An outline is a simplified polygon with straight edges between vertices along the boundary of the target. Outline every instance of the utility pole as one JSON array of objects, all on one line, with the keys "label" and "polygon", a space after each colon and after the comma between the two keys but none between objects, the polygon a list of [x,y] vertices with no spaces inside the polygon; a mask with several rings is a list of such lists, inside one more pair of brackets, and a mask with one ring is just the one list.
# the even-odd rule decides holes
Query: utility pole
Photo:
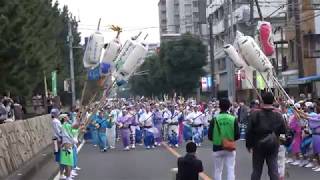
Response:
[{"label": "utility pole", "polygon": [[260,17],[260,20],[263,21],[264,20],[261,9],[259,5],[259,1],[257,0],[255,0],[256,5],[257,7],[258,13]]},{"label": "utility pole", "polygon": [[[233,63],[229,60],[228,63],[229,65],[230,79],[228,95],[231,101],[235,101],[236,100],[235,95],[236,95],[235,80],[235,68]],[[228,0],[228,9],[230,16],[230,30],[229,39],[229,43],[233,44],[234,34],[234,24],[233,19],[234,21],[233,10],[233,4],[232,0]]]},{"label": "utility pole", "polygon": [[213,29],[213,16],[214,15],[210,14],[208,19],[209,23],[209,36],[210,54],[210,62],[211,78],[211,82],[212,86],[211,89],[212,97],[215,98],[217,97],[216,91],[217,93],[216,87],[215,74],[215,70],[214,53],[214,46]]},{"label": "utility pole", "polygon": [[255,29],[253,28],[254,22],[254,1],[252,0],[250,0],[250,25],[252,28],[252,32],[251,33],[252,37],[254,37]]},{"label": "utility pole", "polygon": [[72,106],[76,105],[75,104],[76,99],[75,94],[75,86],[74,71],[74,67],[73,50],[73,40],[72,29],[70,19],[68,22],[68,34],[69,50],[70,66],[70,75],[71,85],[72,101]]},{"label": "utility pole", "polygon": [[299,78],[303,77],[304,75],[303,59],[302,50],[303,45],[302,44],[301,28],[300,23],[301,19],[300,14],[301,16],[300,7],[300,1],[298,0],[293,0],[293,6],[294,14],[295,32],[295,47],[296,53],[295,53],[298,64],[299,76]]}]

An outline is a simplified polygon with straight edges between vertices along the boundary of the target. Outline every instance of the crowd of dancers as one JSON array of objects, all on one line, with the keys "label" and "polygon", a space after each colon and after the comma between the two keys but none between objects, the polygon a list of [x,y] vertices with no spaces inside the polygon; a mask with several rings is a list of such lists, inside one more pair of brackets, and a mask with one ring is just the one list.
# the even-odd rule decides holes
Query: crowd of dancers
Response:
[{"label": "crowd of dancers", "polygon": [[204,137],[207,133],[209,124],[216,109],[216,101],[208,104],[196,104],[195,101],[191,100],[184,104],[176,103],[172,101],[163,102],[157,101],[125,101],[118,99],[108,102],[103,108],[99,109],[97,114],[93,115],[89,113],[87,117],[91,117],[89,125],[87,128],[88,134],[92,138],[92,142],[95,146],[99,146],[101,151],[107,151],[108,148],[113,149],[115,148],[116,139],[121,139],[124,150],[134,149],[137,144],[142,145],[147,149],[151,149],[161,145],[162,141],[168,141],[168,144],[173,147],[178,147],[184,141],[194,141],[199,147],[202,144]]},{"label": "crowd of dancers", "polygon": [[[167,101],[160,101],[144,99],[132,100],[134,99],[110,99],[105,102],[103,107],[97,110],[98,103],[95,103],[81,112],[79,108],[67,113],[63,113],[53,110],[51,114],[53,118],[53,126],[54,136],[60,144],[59,148],[55,151],[57,156],[56,159],[61,165],[61,173],[66,171],[68,176],[76,175],[77,165],[77,147],[82,139],[81,134],[84,133],[84,139],[90,139],[94,146],[98,146],[101,152],[105,152],[109,149],[115,149],[117,140],[121,142],[123,150],[128,151],[136,148],[137,144],[147,149],[152,149],[162,145],[163,142],[167,142],[171,147],[179,147],[183,142],[192,141],[199,147],[201,146],[208,133],[210,123],[219,113],[219,101],[212,101],[204,103],[198,103],[192,99],[184,101],[175,100]],[[282,102],[273,104],[283,116],[286,122],[288,131],[281,141],[278,161],[280,174],[284,174],[286,163],[303,167],[313,168],[314,171],[320,172],[320,103],[316,101],[306,100],[302,100],[295,103]],[[243,102],[233,103],[228,112],[235,116],[239,124],[241,135],[241,139],[245,140],[245,130],[251,112],[259,109],[260,105],[259,100],[254,100],[248,106]],[[300,111],[300,114],[295,113],[294,109]],[[69,153],[62,153],[66,151]]]},{"label": "crowd of dancers", "polygon": [[[219,101],[212,101],[205,103],[196,103],[196,101],[191,99],[182,103],[178,101],[167,101],[141,100],[136,101],[132,100],[127,100],[115,99],[108,102],[105,107],[99,110],[97,115],[91,116],[91,122],[88,129],[93,141],[93,145],[99,145],[101,151],[107,151],[108,148],[112,149],[115,148],[116,139],[121,139],[124,150],[134,149],[137,144],[142,145],[147,149],[151,149],[161,145],[161,142],[166,141],[172,147],[178,147],[185,141],[192,141],[200,147],[207,134],[210,122],[219,112]],[[273,105],[278,108],[286,121],[288,131],[285,138],[282,142],[283,145],[280,151],[284,152],[286,161],[282,161],[290,164],[313,168],[314,171],[320,171],[320,114],[320,105],[318,102],[305,99],[295,103],[289,102],[279,101]],[[259,109],[260,104],[258,100],[254,100],[248,106],[243,102],[233,103],[229,111],[232,115],[236,116],[239,123],[241,134],[241,138],[245,140],[245,130],[250,112]],[[302,118],[294,112],[294,108],[304,112],[305,116]]]}]

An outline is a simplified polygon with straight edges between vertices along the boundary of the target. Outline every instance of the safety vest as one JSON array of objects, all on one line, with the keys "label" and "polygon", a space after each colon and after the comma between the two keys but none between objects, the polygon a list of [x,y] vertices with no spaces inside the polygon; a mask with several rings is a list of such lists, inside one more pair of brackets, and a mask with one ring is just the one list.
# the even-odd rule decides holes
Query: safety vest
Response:
[{"label": "safety vest", "polygon": [[[221,113],[217,115],[215,119],[213,132],[213,144],[216,145],[222,145],[222,138],[225,138],[230,140],[234,140],[234,130],[235,116],[232,115],[227,113]],[[217,123],[219,123],[220,130],[220,134],[217,127]]]}]

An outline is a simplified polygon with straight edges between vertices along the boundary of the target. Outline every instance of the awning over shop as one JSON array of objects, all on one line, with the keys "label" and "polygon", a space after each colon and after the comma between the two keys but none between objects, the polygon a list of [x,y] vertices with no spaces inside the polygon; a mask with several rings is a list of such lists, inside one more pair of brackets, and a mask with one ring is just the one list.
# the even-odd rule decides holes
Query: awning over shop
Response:
[{"label": "awning over shop", "polygon": [[305,81],[309,82],[314,81],[319,81],[320,79],[320,75],[312,75],[314,76],[309,76],[297,79],[300,81]]}]

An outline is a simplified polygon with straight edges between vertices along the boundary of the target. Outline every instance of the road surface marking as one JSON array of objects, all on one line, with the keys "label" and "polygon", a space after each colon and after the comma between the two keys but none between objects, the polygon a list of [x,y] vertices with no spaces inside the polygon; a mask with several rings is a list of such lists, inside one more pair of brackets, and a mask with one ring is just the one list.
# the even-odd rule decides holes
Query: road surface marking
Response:
[{"label": "road surface marking", "polygon": [[[82,148],[85,143],[85,140],[83,140],[83,141],[79,146],[77,149],[78,154],[79,152]],[[59,180],[60,174],[60,169],[58,173],[56,176],[55,176],[53,180]]]},{"label": "road surface marking", "polygon": [[[172,154],[178,158],[182,156],[174,149],[167,145],[168,144],[163,142],[162,145]],[[212,180],[208,175],[203,172],[198,175],[204,180]]]}]

